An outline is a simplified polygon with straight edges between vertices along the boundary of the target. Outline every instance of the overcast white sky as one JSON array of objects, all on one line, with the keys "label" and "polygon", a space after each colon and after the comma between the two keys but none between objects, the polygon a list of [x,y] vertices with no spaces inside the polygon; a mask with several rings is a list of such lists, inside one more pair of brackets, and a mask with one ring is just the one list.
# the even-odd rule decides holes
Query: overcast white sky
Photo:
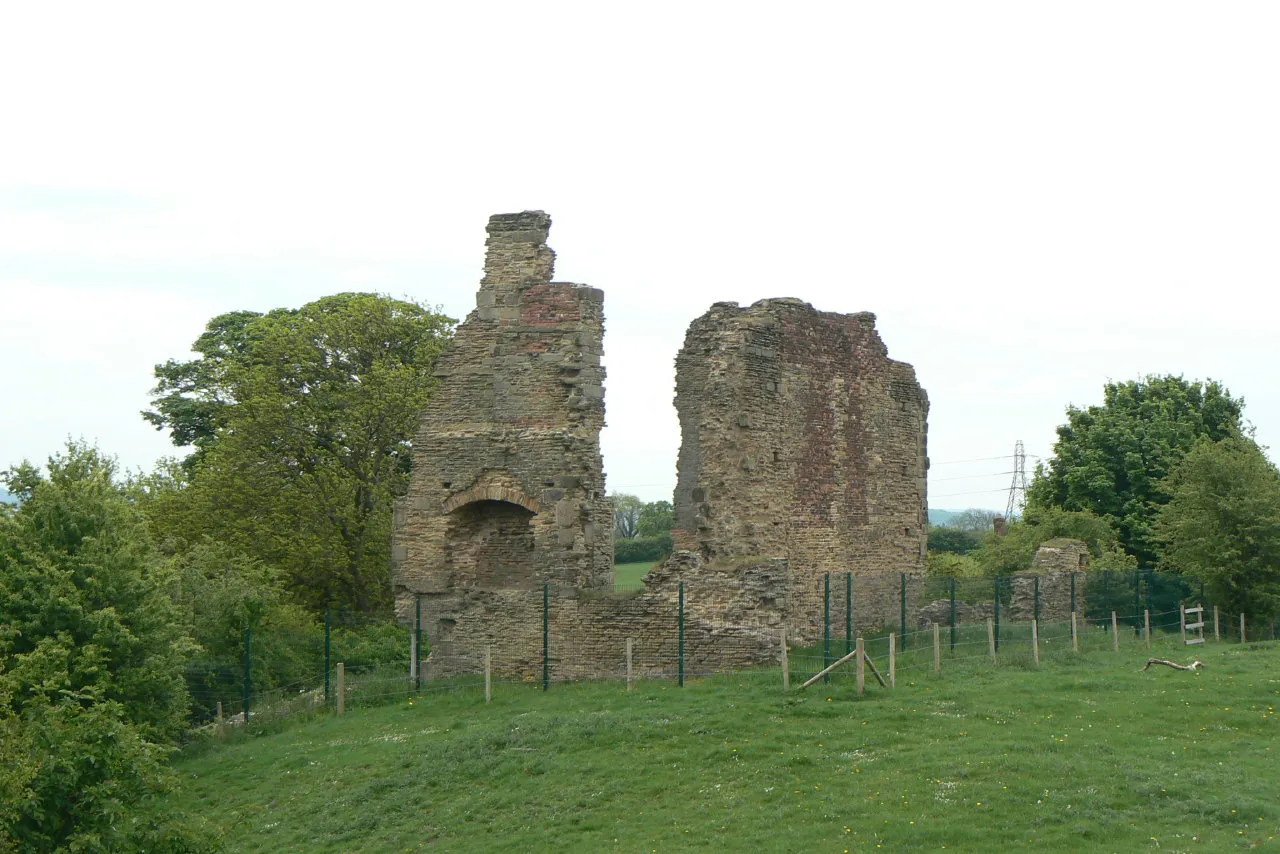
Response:
[{"label": "overcast white sky", "polygon": [[607,428],[603,441],[609,488],[669,500],[679,439],[673,397],[673,360],[689,322],[716,301],[793,295],[831,312],[873,311],[892,357],[912,363],[930,396],[931,507],[1004,506],[1014,441],[1047,457],[1066,406],[1098,403],[1104,382],[1164,372],[1219,379],[1240,396],[1263,444],[1280,444],[1276,286],[1280,275],[1280,4],[1179,2],[685,3],[438,3],[280,4],[9,3],[0,12],[0,466],[50,455],[68,435],[88,437],[135,469],[175,450],[142,420],[155,363],[183,357],[210,317],[229,310],[294,306],[342,290],[374,290],[433,303],[460,319],[474,304],[488,215],[537,207],[551,213],[559,277],[606,291]]}]

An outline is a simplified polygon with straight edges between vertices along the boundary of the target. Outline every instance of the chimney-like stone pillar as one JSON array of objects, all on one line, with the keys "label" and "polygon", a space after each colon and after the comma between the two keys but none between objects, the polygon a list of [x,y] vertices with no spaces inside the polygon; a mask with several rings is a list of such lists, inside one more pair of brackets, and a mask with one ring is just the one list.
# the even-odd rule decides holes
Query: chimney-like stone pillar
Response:
[{"label": "chimney-like stone pillar", "polygon": [[487,287],[520,286],[551,282],[554,272],[555,252],[546,245],[551,223],[551,217],[543,211],[526,211],[518,213],[493,215],[487,226],[486,254],[484,276],[481,282],[482,291]]}]

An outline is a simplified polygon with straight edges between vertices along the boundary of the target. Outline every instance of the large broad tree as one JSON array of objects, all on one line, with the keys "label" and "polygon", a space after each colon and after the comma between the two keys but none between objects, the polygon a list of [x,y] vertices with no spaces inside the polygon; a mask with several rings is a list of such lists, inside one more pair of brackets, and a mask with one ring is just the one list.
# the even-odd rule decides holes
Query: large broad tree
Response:
[{"label": "large broad tree", "polygon": [[168,471],[171,489],[161,489],[150,507],[158,532],[179,551],[208,536],[281,571],[298,599],[313,608],[338,607],[374,613],[389,606],[390,532],[393,500],[407,488],[412,440],[433,384],[431,371],[455,321],[419,304],[372,294],[347,293],[321,299],[295,310],[279,310],[263,315],[238,312],[214,318],[195,346],[200,359],[158,365],[155,409],[143,415],[159,428],[168,428],[175,443],[200,449],[189,469]]},{"label": "large broad tree", "polygon": [[198,835],[166,818],[136,822],[138,808],[175,785],[165,761],[169,746],[186,725],[187,697],[181,667],[194,646],[184,634],[177,608],[169,595],[172,577],[150,546],[146,525],[128,485],[117,480],[115,462],[81,443],[49,459],[46,473],[25,462],[0,476],[22,501],[19,509],[0,519],[0,851],[193,851],[205,848]]},{"label": "large broad tree", "polygon": [[614,508],[614,531],[615,539],[630,539],[639,536],[639,522],[645,505],[637,496],[625,493],[616,493],[611,496]]},{"label": "large broad tree", "polygon": [[1230,612],[1242,612],[1252,620],[1268,619],[1280,612],[1280,473],[1253,441],[1244,438],[1202,443],[1191,451],[1163,485],[1171,496],[1158,515],[1154,532],[1163,545],[1161,567],[1197,578],[1207,585],[1210,598]]},{"label": "large broad tree", "polygon": [[1068,407],[1068,422],[1058,428],[1053,458],[1039,470],[1029,490],[1028,506],[1090,512],[1107,520],[1114,527],[1125,550],[1145,566],[1154,566],[1159,556],[1159,545],[1150,529],[1158,512],[1170,497],[1163,481],[1202,439],[1214,442],[1241,435],[1242,403],[1217,382],[1190,381],[1178,376],[1152,376],[1140,381],[1106,384],[1103,405],[1084,408]]}]

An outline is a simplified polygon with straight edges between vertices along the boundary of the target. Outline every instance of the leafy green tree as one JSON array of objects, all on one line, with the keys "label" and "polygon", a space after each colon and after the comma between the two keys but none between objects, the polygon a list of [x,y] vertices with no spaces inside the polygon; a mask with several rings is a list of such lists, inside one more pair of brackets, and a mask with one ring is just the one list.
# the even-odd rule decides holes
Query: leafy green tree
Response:
[{"label": "leafy green tree", "polygon": [[1163,546],[1161,568],[1182,573],[1206,583],[1211,599],[1232,612],[1240,612],[1257,621],[1280,614],[1280,473],[1252,440],[1231,438],[1218,442],[1203,442],[1191,450],[1162,486],[1171,497],[1158,514],[1154,533]]},{"label": "leafy green tree", "polygon": [[614,506],[615,539],[630,539],[639,535],[638,528],[644,505],[637,496],[625,493],[616,493],[611,496]]},{"label": "leafy green tree", "polygon": [[647,503],[642,507],[636,526],[638,535],[642,537],[659,537],[670,532],[674,525],[674,512],[673,505],[667,501],[661,500]]},{"label": "leafy green tree", "polygon": [[175,443],[194,443],[201,451],[187,478],[174,469],[148,506],[160,539],[181,552],[207,536],[282,572],[294,597],[315,610],[330,606],[374,613],[390,606],[390,532],[393,501],[407,488],[412,438],[433,385],[432,370],[454,321],[417,304],[378,295],[347,293],[321,299],[297,309],[258,315],[239,313],[215,318],[195,347],[201,359],[157,366],[156,410],[143,415],[160,427],[169,427]]},{"label": "leafy green tree", "polygon": [[172,579],[151,548],[146,525],[127,484],[117,481],[115,462],[82,443],[70,443],[65,453],[49,458],[47,475],[26,462],[0,475],[22,500],[14,514],[0,519],[0,795],[0,846],[23,851],[200,851],[196,837],[168,819],[138,822],[135,808],[174,784],[164,762],[169,742],[184,729],[187,705],[181,665],[192,649],[169,594]]},{"label": "leafy green tree", "polygon": [[1157,513],[1170,497],[1164,480],[1200,440],[1219,441],[1241,435],[1242,400],[1231,397],[1227,389],[1216,382],[1189,381],[1175,376],[1153,376],[1141,381],[1106,384],[1103,405],[1084,408],[1068,407],[1068,423],[1059,427],[1053,456],[1047,468],[1039,467],[1028,494],[1028,510],[1054,507],[1070,511],[1088,511],[1111,522],[1124,549],[1143,565],[1154,566],[1159,556],[1159,545],[1150,531]]}]

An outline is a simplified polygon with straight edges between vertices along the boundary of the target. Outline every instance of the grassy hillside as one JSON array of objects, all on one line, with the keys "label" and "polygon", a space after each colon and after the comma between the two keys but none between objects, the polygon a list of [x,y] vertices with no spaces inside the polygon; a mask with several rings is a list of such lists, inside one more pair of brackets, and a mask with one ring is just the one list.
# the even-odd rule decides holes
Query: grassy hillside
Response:
[{"label": "grassy hillside", "polygon": [[[435,693],[389,707],[359,710],[197,750],[178,762],[184,788],[171,804],[198,813],[223,828],[230,851],[290,852],[405,851],[851,851],[880,850],[1221,851],[1275,843],[1280,830],[1279,647],[1218,644],[1197,651],[1209,665],[1199,674],[1140,668],[1147,654],[1137,646],[1075,658],[1067,653],[1038,670],[973,662],[857,696],[848,680],[783,696],[776,671],[692,681],[684,690],[667,683],[643,682],[629,695],[619,683],[556,685],[547,694],[529,686],[499,685],[489,706],[475,689]],[[1184,656],[1185,650],[1169,646],[1155,654]]]}]

